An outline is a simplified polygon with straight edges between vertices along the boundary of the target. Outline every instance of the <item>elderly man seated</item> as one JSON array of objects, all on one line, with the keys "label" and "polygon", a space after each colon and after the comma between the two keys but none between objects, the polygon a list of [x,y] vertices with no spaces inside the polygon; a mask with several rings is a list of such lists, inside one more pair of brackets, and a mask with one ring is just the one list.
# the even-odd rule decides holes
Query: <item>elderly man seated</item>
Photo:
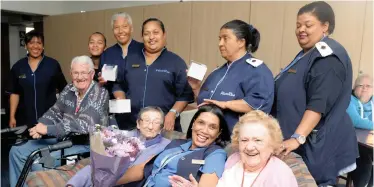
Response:
[{"label": "elderly man seated", "polygon": [[[15,186],[28,156],[36,149],[48,146],[56,143],[66,136],[71,133],[88,134],[88,129],[96,124],[107,125],[108,121],[108,113],[109,95],[105,88],[101,87],[93,80],[94,74],[94,66],[92,60],[87,56],[78,56],[73,59],[71,63],[71,69],[72,83],[66,86],[60,94],[56,103],[38,120],[38,124],[29,130],[30,136],[37,140],[30,140],[26,143],[20,146],[12,146],[9,157],[10,179],[11,186]],[[66,155],[88,152],[90,147],[88,145],[75,145],[70,148],[64,150]],[[34,164],[32,170],[41,170],[41,164]],[[54,157],[59,157],[61,152],[57,151],[50,154]],[[39,139],[44,135],[52,136],[57,138],[43,139]]]}]

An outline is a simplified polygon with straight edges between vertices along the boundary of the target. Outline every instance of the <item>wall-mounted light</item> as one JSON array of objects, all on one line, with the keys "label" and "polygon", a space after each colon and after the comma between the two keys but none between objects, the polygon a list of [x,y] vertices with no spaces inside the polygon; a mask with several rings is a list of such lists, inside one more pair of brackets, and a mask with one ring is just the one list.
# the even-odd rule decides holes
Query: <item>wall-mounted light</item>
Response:
[{"label": "wall-mounted light", "polygon": [[87,11],[82,10],[79,12],[84,13]]}]

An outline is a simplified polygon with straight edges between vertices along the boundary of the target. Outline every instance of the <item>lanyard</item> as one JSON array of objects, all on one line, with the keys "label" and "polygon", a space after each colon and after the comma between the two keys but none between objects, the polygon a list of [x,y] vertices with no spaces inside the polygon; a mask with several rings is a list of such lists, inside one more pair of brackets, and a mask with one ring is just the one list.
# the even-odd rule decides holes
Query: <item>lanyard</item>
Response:
[{"label": "lanyard", "polygon": [[91,82],[90,86],[82,98],[83,99],[79,99],[79,94],[80,93],[76,94],[77,98],[76,108],[75,110],[75,114],[77,114],[80,109],[81,104],[83,101],[83,100],[86,96],[92,87],[93,87],[94,83],[95,82]]},{"label": "lanyard", "polygon": [[[294,65],[302,58],[311,51],[315,48],[315,46],[309,50],[301,56],[300,56],[302,51],[300,52],[299,53],[295,59],[285,68],[274,78],[274,81],[276,81],[280,78],[283,73],[287,71]],[[327,36],[323,36],[320,40],[321,41]]]},{"label": "lanyard", "polygon": [[164,159],[162,159],[160,167],[155,171],[157,172],[152,173],[152,176],[150,177],[148,177],[148,179],[144,186],[142,187],[147,187],[147,186],[149,183],[151,178],[152,178],[158,173],[170,162],[176,157],[180,154],[184,152],[181,150],[167,155],[166,155]]},{"label": "lanyard", "polygon": [[[363,105],[359,99],[358,101],[360,108],[360,114],[361,118],[364,118],[364,112]],[[371,108],[373,112],[374,106],[374,102],[372,99],[371,102]],[[374,122],[374,114],[372,114],[372,122]]]},{"label": "lanyard", "polygon": [[283,69],[281,71],[275,78],[274,81],[276,81],[281,77],[283,73],[287,71],[298,62],[299,62],[300,58],[301,59],[311,51],[315,48],[313,47],[312,49],[308,50],[309,51],[305,53],[301,53],[304,51],[300,51],[295,59],[287,66]]},{"label": "lanyard", "polygon": [[[260,175],[263,170],[267,165],[270,159],[271,159],[271,155],[268,160],[267,160],[265,165],[260,171],[252,183],[250,187],[254,187],[254,185],[257,179]],[[244,173],[245,175],[244,162],[243,164],[243,171],[242,178],[241,187],[244,187],[244,175],[245,177]]]}]

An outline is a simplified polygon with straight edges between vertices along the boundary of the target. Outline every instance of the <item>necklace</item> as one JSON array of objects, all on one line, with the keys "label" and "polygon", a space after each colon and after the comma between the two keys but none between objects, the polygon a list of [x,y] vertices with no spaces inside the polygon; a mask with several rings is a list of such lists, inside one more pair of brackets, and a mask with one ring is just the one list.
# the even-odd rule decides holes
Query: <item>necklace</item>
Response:
[{"label": "necklace", "polygon": [[[260,175],[263,170],[267,165],[271,157],[271,155],[268,160],[267,160],[265,165],[260,171],[254,180],[250,187],[253,187],[257,179]],[[244,164],[243,162],[243,171],[242,178],[241,187],[244,187],[244,177],[245,173]]]}]

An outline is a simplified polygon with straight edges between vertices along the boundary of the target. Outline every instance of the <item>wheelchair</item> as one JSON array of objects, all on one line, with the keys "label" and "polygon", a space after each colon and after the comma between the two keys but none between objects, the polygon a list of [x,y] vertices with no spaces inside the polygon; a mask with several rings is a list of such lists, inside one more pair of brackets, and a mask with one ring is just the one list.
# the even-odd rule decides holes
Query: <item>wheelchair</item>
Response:
[{"label": "wheelchair", "polygon": [[[89,134],[82,135],[76,134],[70,134],[67,136],[58,143],[37,149],[30,154],[27,159],[19,177],[17,182],[16,187],[21,187],[23,186],[35,160],[39,158],[39,164],[42,164],[42,168],[54,169],[56,159],[61,161],[61,165],[65,165],[67,160],[76,162],[81,159],[89,157],[89,152],[70,155],[65,155],[63,150],[69,148],[75,145],[89,145]],[[1,129],[2,140],[4,138],[11,140],[13,146],[18,146],[22,145],[28,141],[32,139],[28,134],[28,125],[18,126],[19,127],[11,128]],[[59,151],[60,149],[61,153],[60,158],[54,158],[49,154],[54,151]],[[50,136],[43,136],[42,139],[55,138]],[[76,156],[76,159],[68,159],[72,156]]]},{"label": "wheelchair", "polygon": [[[42,164],[43,168],[51,169],[55,169],[54,164],[56,160],[60,160],[62,165],[66,165],[66,161],[73,161],[77,162],[79,160],[90,157],[90,152],[81,153],[70,155],[65,155],[63,150],[69,148],[75,145],[89,145],[89,134],[84,134],[82,135],[73,133],[68,135],[61,141],[55,144],[40,148],[34,151],[29,155],[23,168],[20,176],[17,182],[16,187],[23,187],[24,184],[33,164],[35,160],[39,158],[39,164]],[[18,146],[22,145],[28,141],[32,139],[29,135],[28,129],[32,126],[23,125],[12,128],[1,129],[2,139],[4,136],[8,139],[14,139],[13,146]],[[119,127],[114,116],[109,116],[108,125]],[[53,158],[49,153],[60,150],[61,154],[60,158]],[[43,136],[42,139],[55,138],[50,136]],[[76,156],[76,159],[69,159],[73,156]]]}]

